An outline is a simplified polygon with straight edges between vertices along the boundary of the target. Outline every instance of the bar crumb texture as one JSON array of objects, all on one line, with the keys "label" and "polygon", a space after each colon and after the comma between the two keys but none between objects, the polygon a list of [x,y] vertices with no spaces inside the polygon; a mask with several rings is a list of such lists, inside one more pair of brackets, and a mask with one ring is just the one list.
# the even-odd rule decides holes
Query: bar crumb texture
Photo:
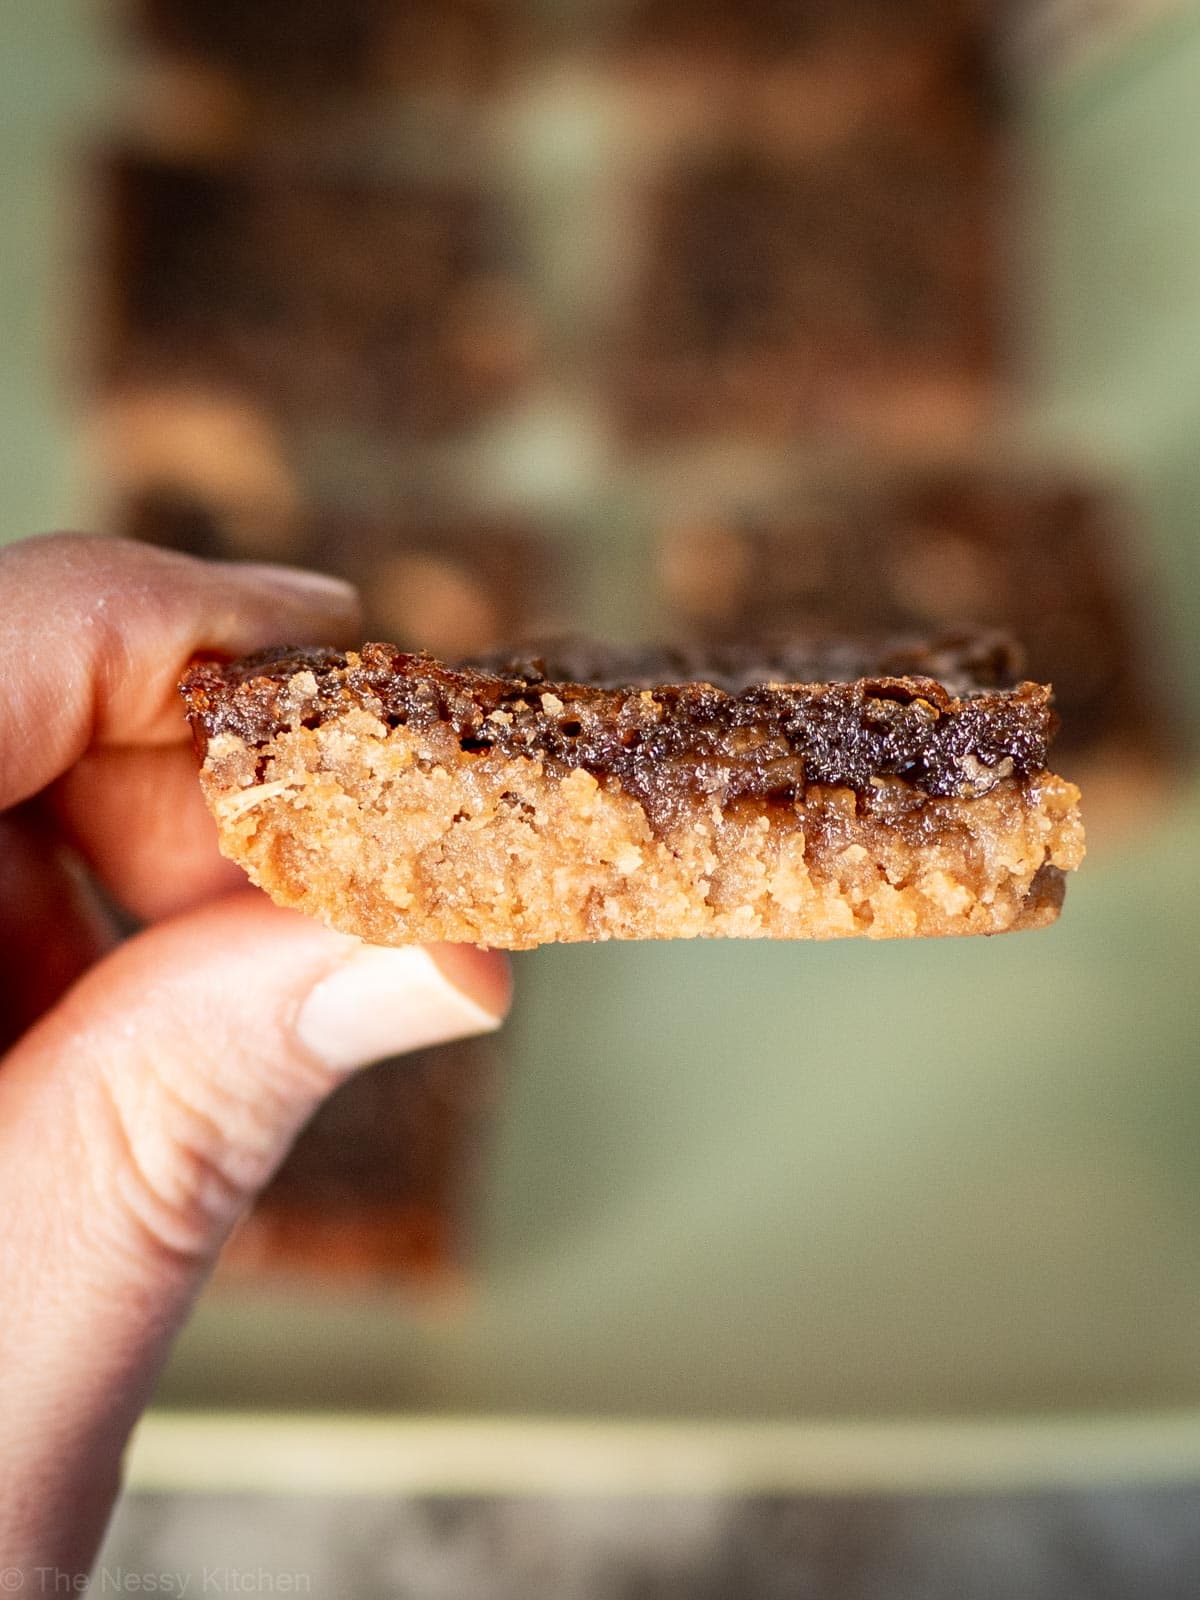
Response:
[{"label": "bar crumb texture", "polygon": [[[1051,924],[1062,905],[1063,878],[1084,856],[1078,789],[1039,763],[1038,729],[1052,725],[1046,692],[1031,684],[959,699],[929,680],[891,678],[828,686],[761,686],[736,695],[705,685],[621,691],[457,672],[421,657],[395,655],[394,675],[404,676],[403,714],[389,701],[364,646],[364,653],[255,670],[198,666],[183,687],[204,754],[201,782],[225,852],[276,900],[378,944],[457,940],[516,949],[554,941],[710,937],[885,938],[996,933]],[[640,748],[686,723],[686,736],[664,765],[605,770],[588,719]],[[859,719],[817,766],[859,773],[854,781],[808,781],[794,730],[807,720],[825,728],[850,706]],[[925,764],[916,783],[903,771],[862,771],[859,727],[874,767],[912,766],[904,740],[922,738]],[[1006,728],[1013,753],[1005,756],[985,740],[990,714]],[[784,725],[794,729],[791,748],[776,754]],[[583,752],[574,764],[563,752],[564,738]]]}]

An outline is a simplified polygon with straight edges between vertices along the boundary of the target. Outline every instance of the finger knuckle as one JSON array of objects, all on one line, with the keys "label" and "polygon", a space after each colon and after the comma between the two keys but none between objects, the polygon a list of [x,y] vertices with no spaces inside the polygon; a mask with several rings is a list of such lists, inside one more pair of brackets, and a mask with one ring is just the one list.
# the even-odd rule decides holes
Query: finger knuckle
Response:
[{"label": "finger knuckle", "polygon": [[102,1079],[115,1148],[112,1192],[119,1204],[119,1226],[132,1229],[140,1249],[186,1271],[210,1264],[248,1196],[234,1174],[230,1147],[217,1126],[196,1108],[184,1102],[161,1075],[154,1073],[133,1092],[106,1076]]}]

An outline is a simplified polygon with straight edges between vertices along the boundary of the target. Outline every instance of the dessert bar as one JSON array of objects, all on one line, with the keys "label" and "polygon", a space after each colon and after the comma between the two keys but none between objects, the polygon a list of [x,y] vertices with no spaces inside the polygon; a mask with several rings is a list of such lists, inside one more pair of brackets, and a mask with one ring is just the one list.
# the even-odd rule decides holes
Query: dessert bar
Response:
[{"label": "dessert bar", "polygon": [[197,663],[181,686],[203,759],[202,783],[225,850],[273,897],[377,944],[449,939],[518,949],[554,941],[713,936],[796,938],[889,937],[989,933],[1046,925],[1058,915],[1065,873],[1084,853],[1077,788],[1049,770],[1047,751],[1056,723],[1047,686],[1015,681],[1013,654],[999,639],[866,647],[849,642],[785,643],[773,651],[616,653],[585,645],[456,668],[379,643],[345,654],[326,649],[264,654],[236,664]]}]

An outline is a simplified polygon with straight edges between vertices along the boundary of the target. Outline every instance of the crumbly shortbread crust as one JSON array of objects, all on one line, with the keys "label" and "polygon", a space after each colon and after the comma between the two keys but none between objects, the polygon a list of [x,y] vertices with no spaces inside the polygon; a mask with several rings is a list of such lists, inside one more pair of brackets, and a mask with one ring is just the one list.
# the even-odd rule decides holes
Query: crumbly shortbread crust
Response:
[{"label": "crumbly shortbread crust", "polygon": [[[1053,922],[1062,900],[1062,874],[1078,865],[1084,848],[1075,787],[1038,764],[1052,730],[1048,692],[1036,685],[949,691],[923,676],[726,691],[704,684],[614,691],[552,681],[535,669],[516,677],[451,669],[380,646],[360,653],[311,655],[193,670],[183,688],[205,753],[201,780],[225,850],[275,899],[377,943],[444,939],[520,948],[551,941],[714,936],[794,938],[893,937],[1003,932]],[[853,783],[805,779],[812,754],[787,730],[815,726],[824,740],[818,768],[863,773],[864,750],[877,768]],[[635,729],[641,764],[620,766],[626,745],[600,735]],[[664,746],[658,767],[643,748],[656,732]]]}]

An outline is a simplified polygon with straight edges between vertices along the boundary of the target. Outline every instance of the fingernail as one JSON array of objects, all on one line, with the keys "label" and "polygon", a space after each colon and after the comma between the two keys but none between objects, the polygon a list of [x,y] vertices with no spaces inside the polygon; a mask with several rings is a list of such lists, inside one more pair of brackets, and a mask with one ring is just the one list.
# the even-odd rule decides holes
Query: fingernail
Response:
[{"label": "fingernail", "polygon": [[335,1070],[354,1069],[385,1057],[495,1030],[502,1016],[452,981],[427,951],[419,947],[387,948],[361,945],[346,962],[317,983],[302,1005],[294,1027],[298,1038],[309,1051]]},{"label": "fingernail", "polygon": [[291,597],[295,597],[307,603],[331,604],[341,606],[351,606],[357,604],[358,592],[352,584],[330,575],[300,568],[268,563],[230,563],[232,569],[243,579]]}]

